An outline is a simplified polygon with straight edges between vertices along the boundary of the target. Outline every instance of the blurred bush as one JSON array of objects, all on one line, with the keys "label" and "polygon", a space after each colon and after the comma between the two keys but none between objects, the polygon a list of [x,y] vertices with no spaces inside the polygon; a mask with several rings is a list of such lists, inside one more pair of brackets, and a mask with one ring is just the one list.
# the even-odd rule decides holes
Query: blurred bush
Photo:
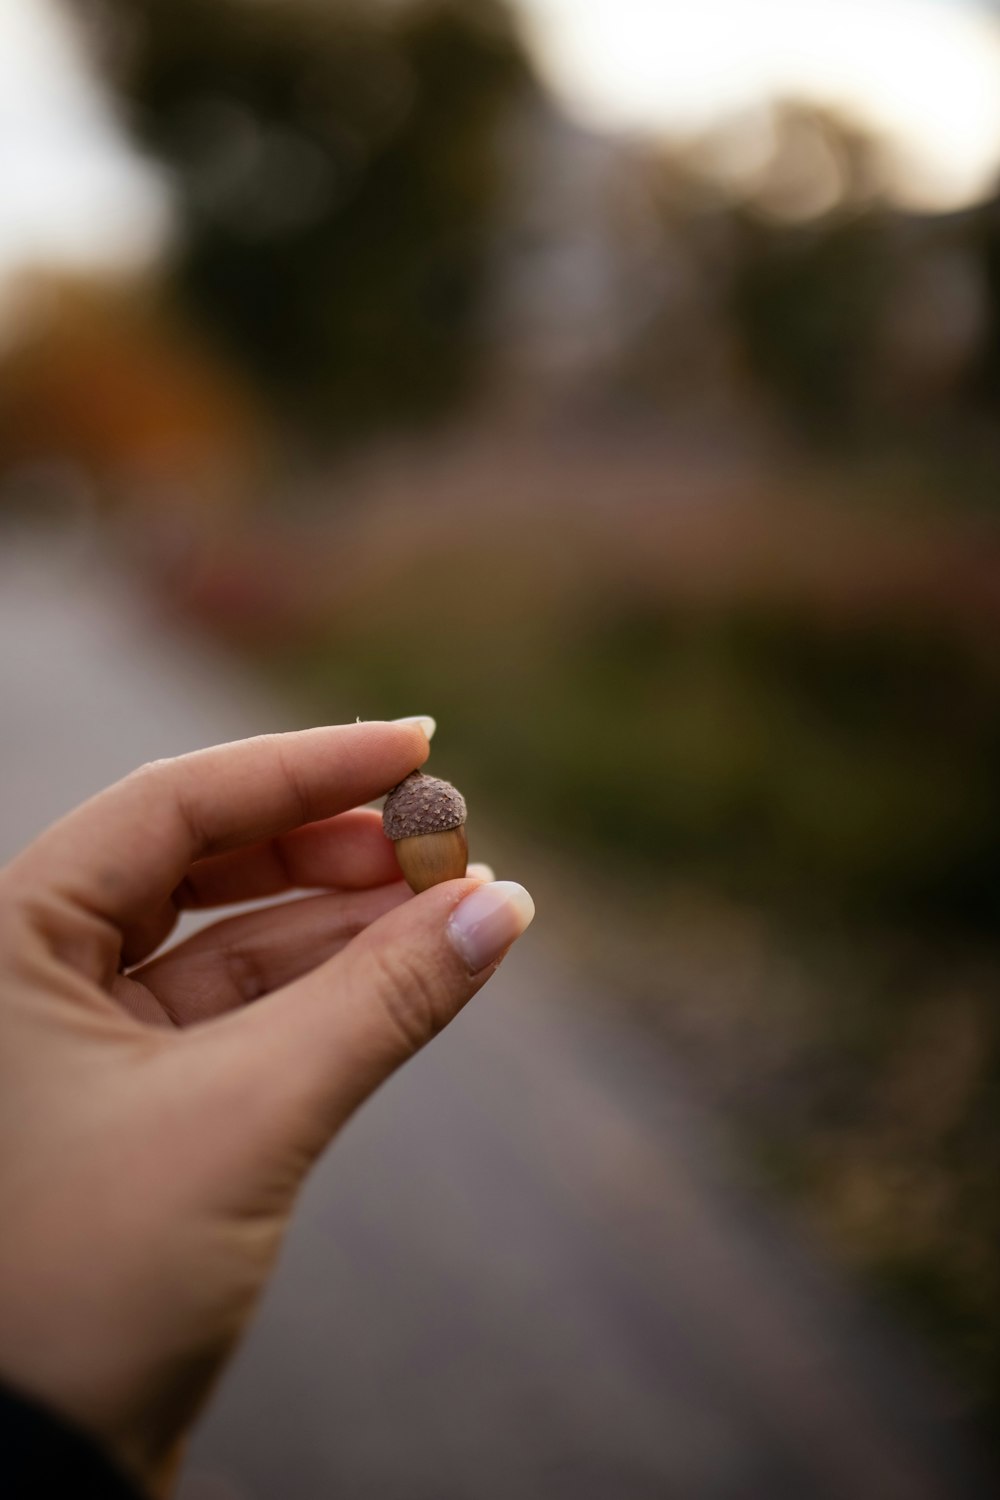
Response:
[{"label": "blurred bush", "polygon": [[[776,541],[803,513],[786,501],[748,528],[744,519],[724,512],[710,528],[682,517],[651,519],[621,499],[622,471],[618,464],[619,502],[613,514],[578,514],[570,547],[557,507],[484,514],[456,529],[426,493],[411,522],[400,517],[380,541],[358,516],[352,521],[351,578],[317,605],[317,634],[299,638],[291,665],[318,701],[329,676],[373,717],[385,703],[433,701],[447,717],[451,750],[483,786],[501,785],[508,809],[521,814],[525,832],[645,874],[682,869],[732,893],[780,903],[804,918],[835,910],[863,923],[904,920],[992,935],[1000,915],[1000,670],[990,646],[996,611],[970,623],[961,595],[963,558],[943,558],[930,528],[915,553],[863,518],[832,531],[819,520],[793,543]],[[868,550],[881,578],[874,597],[859,594],[855,551]],[[537,486],[521,457],[509,473]],[[719,571],[727,573],[722,598],[715,593]]]}]

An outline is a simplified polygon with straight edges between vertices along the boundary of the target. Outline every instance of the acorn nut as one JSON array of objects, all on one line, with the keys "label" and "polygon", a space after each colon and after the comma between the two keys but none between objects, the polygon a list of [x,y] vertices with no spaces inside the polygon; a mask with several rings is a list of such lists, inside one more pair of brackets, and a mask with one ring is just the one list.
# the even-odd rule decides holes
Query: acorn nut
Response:
[{"label": "acorn nut", "polygon": [[394,843],[399,864],[411,889],[417,894],[441,882],[464,877],[467,869],[468,849],[465,829],[466,803],[461,794],[447,782],[415,770],[388,794],[383,809],[383,829]]}]

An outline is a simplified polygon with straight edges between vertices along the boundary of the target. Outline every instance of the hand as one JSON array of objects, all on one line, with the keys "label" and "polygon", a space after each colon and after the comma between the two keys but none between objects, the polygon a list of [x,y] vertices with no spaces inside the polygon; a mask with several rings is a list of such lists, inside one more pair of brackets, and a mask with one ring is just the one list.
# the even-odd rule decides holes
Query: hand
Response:
[{"label": "hand", "polygon": [[[533,914],[522,887],[465,879],[410,897],[376,813],[359,808],[425,762],[428,740],[419,722],[326,728],[247,741],[145,766],[50,829],[0,874],[0,1376],[91,1431],[151,1490],[163,1493],[176,1466],[185,1434],[246,1322],[276,1257],[299,1184],[309,1166],[355,1108],[393,1071],[448,1023],[485,982]],[[226,905],[299,888],[329,888],[329,893],[239,914],[152,959],[183,909]]]}]

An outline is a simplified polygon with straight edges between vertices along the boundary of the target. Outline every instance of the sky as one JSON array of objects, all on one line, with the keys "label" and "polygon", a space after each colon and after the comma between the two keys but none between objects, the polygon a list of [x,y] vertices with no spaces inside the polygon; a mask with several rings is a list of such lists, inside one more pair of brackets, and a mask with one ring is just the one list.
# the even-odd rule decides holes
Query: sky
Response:
[{"label": "sky", "polygon": [[[690,133],[772,98],[791,95],[841,106],[882,132],[898,151],[897,191],[901,201],[919,208],[944,209],[960,206],[985,193],[1000,168],[1000,14],[964,0],[517,0],[544,74],[572,113],[593,126],[650,134]],[[163,184],[130,150],[51,0],[0,0],[0,301],[18,269],[35,264],[94,267],[141,263],[161,242],[170,219]]]},{"label": "sky", "polygon": [[72,37],[49,0],[0,0],[0,302],[12,273],[30,265],[81,267],[140,263],[152,253],[167,228],[167,202],[160,180],[128,149],[100,91],[88,75]]},{"label": "sky", "polygon": [[985,193],[1000,168],[1000,18],[992,8],[951,0],[517,0],[536,42],[545,75],[578,116],[600,127],[643,132],[692,133],[781,95],[810,99],[841,108],[886,136],[895,149],[897,196],[910,207],[936,209],[956,208]]}]

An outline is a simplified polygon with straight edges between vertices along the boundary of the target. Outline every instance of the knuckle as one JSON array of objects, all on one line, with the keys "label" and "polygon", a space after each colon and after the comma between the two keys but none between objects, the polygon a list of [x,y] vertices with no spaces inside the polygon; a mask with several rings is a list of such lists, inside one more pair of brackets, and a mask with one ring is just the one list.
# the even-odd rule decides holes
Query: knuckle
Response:
[{"label": "knuckle", "polygon": [[192,756],[178,756],[155,759],[140,766],[126,778],[126,782],[135,788],[139,801],[152,812],[159,811],[164,818],[179,817],[187,829],[191,842],[200,848],[207,840],[197,805],[197,798],[192,795]]},{"label": "knuckle", "polygon": [[289,755],[287,736],[272,734],[268,738],[271,750],[277,761],[289,790],[294,798],[298,812],[297,820],[300,825],[308,823],[313,815],[308,789],[302,779],[293,758]]},{"label": "knuckle", "polygon": [[382,1009],[394,1032],[402,1042],[408,1054],[416,1053],[429,1043],[445,1026],[450,1017],[446,993],[430,972],[412,956],[402,951],[388,948],[374,950],[372,957],[375,991]]},{"label": "knuckle", "polygon": [[356,906],[346,908],[341,918],[338,934],[339,939],[345,946],[363,934],[370,924],[370,918]]},{"label": "knuckle", "polygon": [[175,762],[172,758],[162,757],[145,762],[132,771],[126,779],[135,783],[144,784],[148,782],[159,783],[170,774]]},{"label": "knuckle", "polygon": [[0,953],[21,959],[33,971],[40,954],[54,957],[68,967],[104,983],[117,969],[121,948],[120,934],[113,925],[51,886],[28,882],[18,889],[0,893]]},{"label": "knuckle", "polygon": [[126,776],[122,785],[130,789],[140,804],[149,808],[153,808],[162,803],[171,792],[176,772],[176,761],[167,757],[151,760],[139,766]]},{"label": "knuckle", "polygon": [[26,900],[24,888],[18,887],[6,868],[0,871],[0,948],[7,952],[15,946],[15,939],[19,938],[26,925]]},{"label": "knuckle", "polygon": [[224,955],[224,962],[231,984],[242,1003],[249,1004],[267,994],[271,987],[267,962],[251,943],[238,943],[228,948]]}]

